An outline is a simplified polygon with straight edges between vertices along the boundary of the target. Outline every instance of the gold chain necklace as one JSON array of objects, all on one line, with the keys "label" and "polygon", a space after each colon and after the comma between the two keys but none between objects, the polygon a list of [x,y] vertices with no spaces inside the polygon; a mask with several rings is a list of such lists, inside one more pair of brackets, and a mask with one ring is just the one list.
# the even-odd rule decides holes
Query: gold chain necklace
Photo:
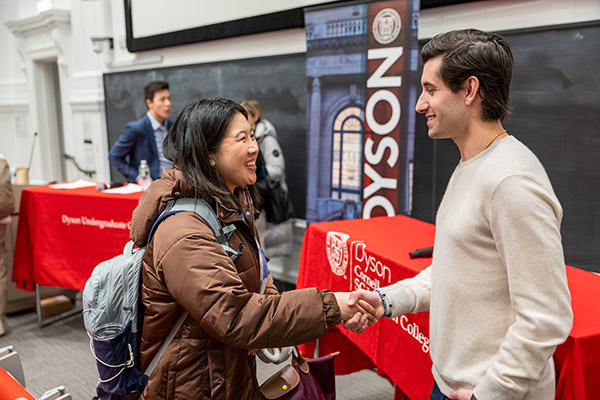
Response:
[{"label": "gold chain necklace", "polygon": [[485,150],[490,147],[493,142],[502,134],[507,132],[506,129],[504,129],[495,136],[488,144],[485,148],[484,150]]}]

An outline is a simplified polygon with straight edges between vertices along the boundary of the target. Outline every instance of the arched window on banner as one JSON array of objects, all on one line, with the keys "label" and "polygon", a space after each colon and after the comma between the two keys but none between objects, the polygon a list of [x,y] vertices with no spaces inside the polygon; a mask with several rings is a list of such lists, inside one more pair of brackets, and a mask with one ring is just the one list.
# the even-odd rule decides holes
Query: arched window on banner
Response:
[{"label": "arched window on banner", "polygon": [[354,106],[350,106],[342,110],[336,117],[333,124],[332,162],[331,197],[335,199],[350,200],[361,203],[362,197],[362,160],[363,122],[364,114],[361,108]]}]

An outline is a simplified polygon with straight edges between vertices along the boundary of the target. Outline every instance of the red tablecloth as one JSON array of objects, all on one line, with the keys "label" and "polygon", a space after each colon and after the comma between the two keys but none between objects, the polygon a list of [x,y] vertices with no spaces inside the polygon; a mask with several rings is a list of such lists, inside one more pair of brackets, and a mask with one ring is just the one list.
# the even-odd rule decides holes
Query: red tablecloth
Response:
[{"label": "red tablecloth", "polygon": [[35,400],[35,398],[16,380],[7,372],[2,368],[0,368],[0,399],[31,400]]},{"label": "red tablecloth", "polygon": [[[373,218],[366,220],[350,220],[309,224],[304,238],[297,285],[298,288],[311,287],[330,288],[336,291],[349,291],[361,287],[370,290],[413,276],[429,265],[431,259],[410,259],[408,253],[413,250],[433,246],[435,226],[406,216]],[[319,353],[342,351],[336,359],[336,373],[348,373],[375,366],[381,374],[386,376],[397,385],[396,399],[407,397],[415,400],[428,399],[433,382],[429,352],[429,313],[405,314],[393,320],[383,319],[360,336],[343,328],[331,330],[319,343]],[[557,375],[557,399],[570,400],[598,399],[600,391],[600,300],[600,276],[567,265],[567,273],[575,317],[574,326],[568,340],[556,350],[554,357]],[[309,352],[313,347],[309,344],[303,347]]]},{"label": "red tablecloth", "polygon": [[82,290],[94,267],[100,262],[119,254],[129,239],[129,235],[132,212],[137,205],[141,192],[130,194],[111,194],[99,191],[94,187],[71,189],[53,189],[48,186],[40,186],[23,190],[21,200],[12,278],[19,289],[34,290],[34,284],[63,287]]}]

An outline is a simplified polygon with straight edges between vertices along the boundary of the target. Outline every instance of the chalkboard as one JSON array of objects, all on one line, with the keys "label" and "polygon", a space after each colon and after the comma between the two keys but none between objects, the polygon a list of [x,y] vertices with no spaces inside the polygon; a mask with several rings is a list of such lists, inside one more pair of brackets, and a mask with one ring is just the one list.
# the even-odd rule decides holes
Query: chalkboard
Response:
[{"label": "chalkboard", "polygon": [[[296,214],[301,217],[305,214],[306,192],[306,73],[304,53],[290,55],[191,65],[104,74],[104,87],[109,149],[115,143],[127,122],[142,117],[146,111],[143,89],[146,84],[154,80],[163,80],[169,82],[172,100],[171,119],[175,120],[178,113],[188,104],[199,99],[219,96],[239,102],[246,98],[259,100],[263,109],[263,117],[273,123],[278,133],[286,163],[286,177]],[[111,173],[112,180],[123,180],[122,174],[113,169]]]},{"label": "chalkboard", "polygon": [[[515,59],[511,95],[514,113],[503,122],[509,132],[531,148],[545,166],[564,211],[562,231],[566,263],[600,273],[600,130],[600,22],[589,23],[501,32],[510,43]],[[306,86],[304,53],[292,55],[106,74],[104,80],[109,147],[115,142],[126,123],[144,114],[143,87],[151,80],[165,80],[170,83],[173,101],[172,118],[187,104],[201,98],[221,96],[238,101],[250,97],[258,99],[263,106],[265,117],[277,127],[287,166],[287,179],[298,216],[305,215],[306,179]],[[413,217],[432,222],[449,178],[459,160],[458,150],[451,140],[429,140],[424,117],[420,115],[416,118],[413,201]],[[118,173],[113,171],[114,180],[122,179]]]},{"label": "chalkboard", "polygon": [[[564,215],[561,229],[566,260],[568,264],[600,273],[600,40],[600,22],[587,23],[502,32],[511,46],[515,60],[511,90],[511,102],[515,110],[504,122],[504,127],[533,151],[545,166],[556,193],[563,207]],[[418,116],[416,130],[413,217],[432,222],[450,176],[459,160],[459,153],[454,143],[448,140],[432,140],[428,138],[424,116]]]}]

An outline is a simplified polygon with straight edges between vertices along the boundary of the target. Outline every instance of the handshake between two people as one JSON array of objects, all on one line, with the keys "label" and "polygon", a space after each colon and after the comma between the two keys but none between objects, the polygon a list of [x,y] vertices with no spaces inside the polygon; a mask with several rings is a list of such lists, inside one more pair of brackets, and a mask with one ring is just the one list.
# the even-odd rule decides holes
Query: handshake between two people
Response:
[{"label": "handshake between two people", "polygon": [[384,307],[381,299],[378,293],[368,291],[361,289],[350,292],[334,292],[340,311],[341,318],[344,322],[344,327],[354,332],[361,333],[369,326],[374,325],[384,314]]}]

